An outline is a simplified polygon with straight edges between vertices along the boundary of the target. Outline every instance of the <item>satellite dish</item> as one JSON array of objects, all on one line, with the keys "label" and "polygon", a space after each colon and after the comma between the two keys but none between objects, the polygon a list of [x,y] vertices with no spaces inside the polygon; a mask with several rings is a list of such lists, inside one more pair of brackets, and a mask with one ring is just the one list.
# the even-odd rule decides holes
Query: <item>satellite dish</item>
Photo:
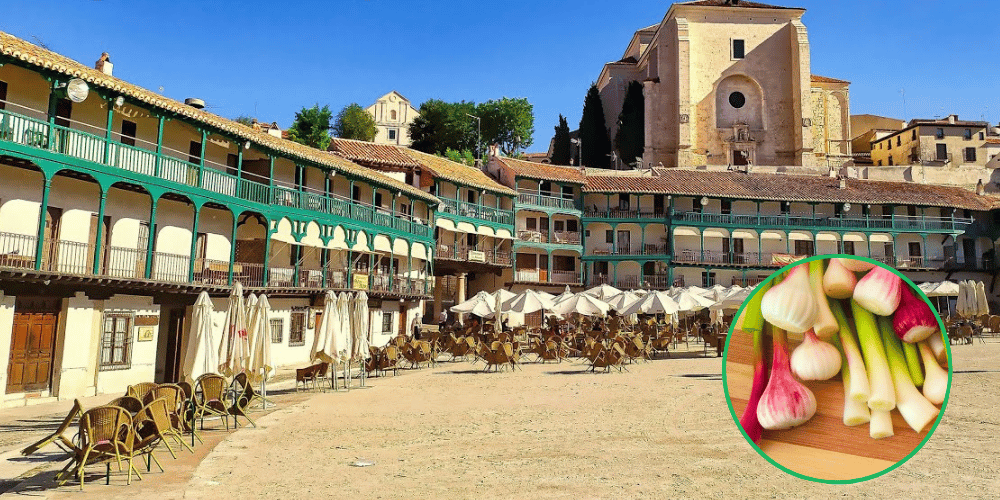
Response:
[{"label": "satellite dish", "polygon": [[83,80],[75,77],[68,82],[66,90],[67,97],[73,102],[78,103],[85,101],[89,94],[89,85]]}]

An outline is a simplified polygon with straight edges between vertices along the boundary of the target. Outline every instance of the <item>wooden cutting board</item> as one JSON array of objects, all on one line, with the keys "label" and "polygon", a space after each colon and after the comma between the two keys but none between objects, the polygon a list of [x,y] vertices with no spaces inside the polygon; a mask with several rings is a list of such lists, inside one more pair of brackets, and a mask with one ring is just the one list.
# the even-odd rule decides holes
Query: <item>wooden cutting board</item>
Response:
[{"label": "wooden cutting board", "polygon": [[[919,434],[913,431],[895,409],[892,414],[895,436],[878,440],[870,438],[868,424],[852,427],[842,424],[844,393],[842,379],[838,376],[828,381],[811,381],[803,383],[815,394],[817,401],[817,414],[803,425],[787,430],[773,431],[765,430],[760,447],[769,457],[789,470],[817,479],[832,480],[851,480],[881,472],[904,458],[921,443],[933,427],[932,423]],[[752,353],[752,337],[738,328],[730,337],[726,362],[727,385],[732,406],[738,418],[747,406],[753,376]],[[770,367],[771,353],[770,336],[765,336],[765,359]],[[801,342],[801,335],[789,334],[789,352]]]}]

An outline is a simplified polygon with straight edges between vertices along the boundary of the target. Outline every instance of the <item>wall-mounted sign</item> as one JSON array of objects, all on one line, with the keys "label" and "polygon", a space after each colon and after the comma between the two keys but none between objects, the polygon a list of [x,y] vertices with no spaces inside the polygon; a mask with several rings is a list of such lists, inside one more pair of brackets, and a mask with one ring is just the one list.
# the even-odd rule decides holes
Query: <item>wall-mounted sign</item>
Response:
[{"label": "wall-mounted sign", "polygon": [[135,339],[139,342],[152,341],[154,337],[154,328],[151,326],[141,326],[136,328],[137,334]]},{"label": "wall-mounted sign", "polygon": [[135,326],[157,326],[159,323],[159,315],[135,315]]},{"label": "wall-mounted sign", "polygon": [[468,254],[468,260],[472,262],[485,262],[485,252],[480,251],[470,250]]},{"label": "wall-mounted sign", "polygon": [[364,274],[354,274],[353,279],[352,288],[360,290],[367,290],[369,286],[369,279],[368,275]]}]

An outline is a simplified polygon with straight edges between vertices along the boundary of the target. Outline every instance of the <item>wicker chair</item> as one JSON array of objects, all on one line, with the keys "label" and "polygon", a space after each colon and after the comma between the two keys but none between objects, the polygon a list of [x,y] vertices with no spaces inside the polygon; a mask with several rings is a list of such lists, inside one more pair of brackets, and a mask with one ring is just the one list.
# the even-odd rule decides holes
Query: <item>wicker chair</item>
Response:
[{"label": "wicker chair", "polygon": [[153,452],[159,444],[163,444],[176,460],[176,456],[166,439],[173,431],[167,409],[167,398],[160,398],[152,401],[133,416],[133,426],[136,436],[133,448],[136,455],[146,455],[147,472],[151,470],[151,462],[155,462],[160,470],[165,471]]},{"label": "wicker chair", "polygon": [[193,405],[194,390],[191,384],[185,381],[181,381],[176,384],[181,390],[181,395],[182,399],[180,409],[181,421],[184,432],[191,432],[199,442],[203,442],[196,432],[193,425],[194,415],[194,403]]},{"label": "wicker chair", "polygon": [[227,385],[224,377],[217,374],[205,374],[198,378],[195,383],[194,405],[195,409],[194,420],[201,419],[203,430],[205,416],[217,416],[223,419],[226,429],[229,430],[228,421],[228,408],[225,402],[225,393]]},{"label": "wicker chair", "polygon": [[382,371],[383,375],[390,369],[392,370],[395,376],[397,372],[400,357],[399,355],[399,351],[396,345],[392,344],[388,344],[383,348],[378,367]]},{"label": "wicker chair", "polygon": [[[180,412],[183,397],[183,391],[177,384],[160,384],[146,395],[144,402],[147,406],[155,400],[163,399],[165,402],[165,406],[169,424],[171,428],[171,432],[164,434],[175,438],[184,447],[193,453],[193,449],[185,442],[180,437],[184,431],[185,425],[183,421],[185,416]],[[169,448],[169,444],[165,440],[164,442]],[[173,456],[173,450],[170,450]]]},{"label": "wicker chair", "polygon": [[73,422],[83,413],[82,406],[78,400],[74,400],[74,405],[59,426],[54,432],[42,439],[22,449],[21,454],[26,456],[34,453],[50,443],[54,443],[66,452],[72,454],[76,446],[70,439],[65,436],[65,432],[69,429]]},{"label": "wicker chair", "polygon": [[124,409],[129,412],[130,415],[135,415],[143,409],[143,402],[136,398],[131,396],[123,396],[113,400],[106,405],[111,406],[116,406]]},{"label": "wicker chair", "polygon": [[74,457],[76,467],[75,471],[79,479],[81,491],[83,489],[85,469],[89,464],[108,463],[108,476],[110,476],[110,461],[115,460],[120,470],[122,459],[126,460],[128,467],[128,475],[126,484],[130,484],[133,471],[141,480],[141,476],[132,464],[133,456],[134,430],[132,426],[132,418],[125,409],[114,406],[101,406],[87,411],[80,417],[78,456]]},{"label": "wicker chair", "polygon": [[158,384],[151,382],[144,382],[132,385],[127,388],[126,395],[131,396],[143,401],[148,392],[154,389]]},{"label": "wicker chair", "polygon": [[234,426],[238,428],[238,417],[242,416],[248,420],[254,427],[257,427],[255,422],[249,415],[249,407],[254,400],[256,393],[251,385],[245,372],[241,372],[236,374],[230,386],[230,390],[234,397],[233,403],[227,409],[228,413],[234,416]]}]

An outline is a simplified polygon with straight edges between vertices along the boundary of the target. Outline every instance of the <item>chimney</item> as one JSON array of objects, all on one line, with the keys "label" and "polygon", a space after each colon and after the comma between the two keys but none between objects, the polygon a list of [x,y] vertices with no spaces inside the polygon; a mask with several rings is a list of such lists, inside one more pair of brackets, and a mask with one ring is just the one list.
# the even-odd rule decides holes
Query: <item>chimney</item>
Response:
[{"label": "chimney", "polygon": [[499,156],[499,145],[495,143],[491,144],[488,148],[488,153],[490,157],[495,157]]},{"label": "chimney", "polygon": [[947,119],[949,124],[955,124],[958,119],[958,115],[956,114],[950,114]]},{"label": "chimney", "polygon": [[976,189],[976,191],[975,191],[977,195],[984,195],[985,193],[985,187],[982,179],[980,179],[977,184]]},{"label": "chimney", "polygon": [[843,176],[838,176],[839,182],[839,189],[843,190],[847,188],[847,178]]},{"label": "chimney", "polygon": [[109,76],[113,76],[113,65],[110,60],[108,52],[103,52],[100,58],[95,64],[95,69],[96,69]]},{"label": "chimney", "polygon": [[187,105],[200,110],[205,108],[205,104],[204,100],[197,98],[186,98],[184,102]]}]

